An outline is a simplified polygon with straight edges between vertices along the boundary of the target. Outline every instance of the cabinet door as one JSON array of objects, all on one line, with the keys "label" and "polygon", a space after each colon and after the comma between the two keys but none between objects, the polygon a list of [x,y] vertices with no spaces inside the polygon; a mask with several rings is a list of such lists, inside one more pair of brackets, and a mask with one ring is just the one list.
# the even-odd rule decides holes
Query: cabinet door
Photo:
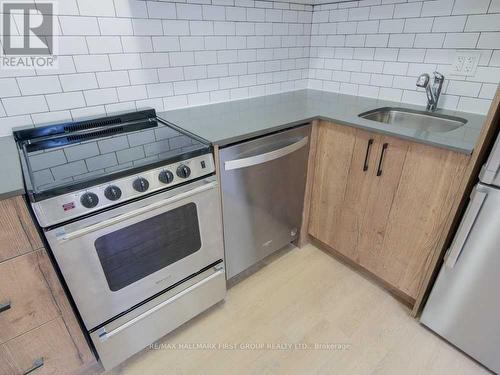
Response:
[{"label": "cabinet door", "polygon": [[10,308],[0,313],[0,344],[6,341],[57,317],[60,313],[40,266],[40,262],[41,250],[9,260],[0,264],[0,302],[5,303],[10,302]]},{"label": "cabinet door", "polygon": [[26,253],[40,248],[43,246],[34,224],[32,221],[23,198],[19,196],[10,199],[0,200],[0,262]]},{"label": "cabinet door", "polygon": [[[389,283],[410,297],[415,298],[429,261],[434,252],[455,198],[468,161],[470,156],[451,151],[413,142],[408,142],[408,148],[401,173],[388,215],[386,228],[382,247],[377,251],[378,257],[377,263],[370,260],[370,269]],[[393,189],[390,182],[381,188]]]},{"label": "cabinet door", "polygon": [[25,373],[29,370],[33,370],[33,374],[71,374],[75,373],[79,370],[83,363],[62,319],[57,318],[8,342],[3,345],[6,353],[7,359],[17,369],[15,373]]},{"label": "cabinet door", "polygon": [[380,259],[385,256],[384,247],[384,240],[388,223],[389,216],[398,187],[410,142],[398,138],[387,136],[380,136],[376,149],[376,160],[368,197],[362,226],[363,230],[358,244],[359,262],[362,266],[382,277],[384,271],[380,265]]},{"label": "cabinet door", "polygon": [[371,176],[375,173],[375,161],[377,152],[378,136],[365,131],[331,123],[321,123],[318,132],[318,142],[316,158],[316,165],[311,200],[311,210],[309,228],[309,233],[314,237],[325,243],[337,251],[356,261],[358,257],[357,247],[362,229],[363,218],[370,189]]}]

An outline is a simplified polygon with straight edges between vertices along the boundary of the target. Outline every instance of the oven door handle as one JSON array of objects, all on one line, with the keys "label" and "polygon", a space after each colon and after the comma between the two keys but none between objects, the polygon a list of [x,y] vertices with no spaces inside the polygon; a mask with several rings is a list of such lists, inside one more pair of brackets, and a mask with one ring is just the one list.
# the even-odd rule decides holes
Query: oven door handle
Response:
[{"label": "oven door handle", "polygon": [[102,229],[129,219],[141,214],[147,213],[155,209],[174,203],[178,201],[200,193],[213,188],[218,184],[215,180],[206,184],[183,193],[178,194],[174,196],[142,207],[130,212],[116,216],[104,221],[84,227],[68,233],[62,233],[56,237],[61,242],[69,241],[95,231]]},{"label": "oven door handle", "polygon": [[182,291],[170,298],[159,304],[155,306],[149,310],[139,315],[122,325],[108,332],[103,327],[98,333],[99,339],[103,342],[109,339],[115,335],[139,322],[157,311],[170,304],[204,284],[219,276],[225,272],[224,268],[221,268],[211,275],[191,286]]}]

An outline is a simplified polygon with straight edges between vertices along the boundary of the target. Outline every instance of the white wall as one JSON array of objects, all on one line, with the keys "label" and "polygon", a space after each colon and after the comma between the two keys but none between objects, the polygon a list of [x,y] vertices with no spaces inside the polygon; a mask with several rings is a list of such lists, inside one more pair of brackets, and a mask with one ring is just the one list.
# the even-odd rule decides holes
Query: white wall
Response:
[{"label": "white wall", "polygon": [[269,94],[307,87],[309,49],[312,6],[277,2],[245,0],[191,0],[187,2],[125,0],[59,0],[58,5],[59,51],[60,57],[58,70],[30,71],[0,70],[0,135],[10,134],[12,127],[48,123],[86,116],[148,106],[161,110]]},{"label": "white wall", "polygon": [[26,71],[0,70],[0,135],[10,134],[12,127],[37,125],[147,106],[162,110],[283,92],[307,87],[413,103],[425,104],[425,93],[415,90],[415,80],[420,73],[438,70],[446,74],[456,48],[481,49],[481,62],[476,75],[467,79],[448,76],[440,106],[468,111],[486,113],[500,76],[500,0],[440,0],[407,2],[403,0],[366,0],[313,6],[296,3],[246,0],[186,0],[177,2],[133,0],[60,0],[58,21],[60,66],[56,71]]},{"label": "white wall", "polygon": [[[500,0],[440,0],[407,2],[402,0],[364,0],[314,7],[311,41],[310,78],[309,87],[351,94],[425,105],[426,97],[422,89],[416,90],[416,77],[422,73],[437,70],[445,74],[447,80],[438,106],[472,112],[486,113],[500,79]],[[481,54],[479,66],[475,75],[471,77],[452,76],[448,73],[456,49],[480,50]]]}]

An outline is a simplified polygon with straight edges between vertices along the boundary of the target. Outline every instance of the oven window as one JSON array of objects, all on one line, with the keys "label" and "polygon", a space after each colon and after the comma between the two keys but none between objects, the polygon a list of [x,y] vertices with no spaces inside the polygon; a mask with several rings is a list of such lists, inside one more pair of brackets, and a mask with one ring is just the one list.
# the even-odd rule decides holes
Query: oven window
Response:
[{"label": "oven window", "polygon": [[183,206],[100,237],[95,242],[95,247],[110,289],[116,291],[121,289],[201,249],[200,235],[196,205],[192,202]]}]

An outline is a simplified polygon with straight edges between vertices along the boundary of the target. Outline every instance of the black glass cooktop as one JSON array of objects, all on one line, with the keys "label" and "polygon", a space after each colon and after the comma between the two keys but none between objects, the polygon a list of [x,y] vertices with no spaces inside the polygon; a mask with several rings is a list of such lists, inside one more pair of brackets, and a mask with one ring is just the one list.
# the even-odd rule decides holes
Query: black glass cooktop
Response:
[{"label": "black glass cooktop", "polygon": [[[143,117],[135,115],[132,119],[126,114],[118,116],[95,119],[91,121],[50,126],[15,132],[15,136],[18,142],[25,172],[28,176],[27,187],[33,197],[44,198],[80,189],[162,165],[196,156],[210,151],[209,146],[206,142],[184,133],[150,115],[155,113],[147,110]],[[115,120],[120,116],[120,121]]]}]

